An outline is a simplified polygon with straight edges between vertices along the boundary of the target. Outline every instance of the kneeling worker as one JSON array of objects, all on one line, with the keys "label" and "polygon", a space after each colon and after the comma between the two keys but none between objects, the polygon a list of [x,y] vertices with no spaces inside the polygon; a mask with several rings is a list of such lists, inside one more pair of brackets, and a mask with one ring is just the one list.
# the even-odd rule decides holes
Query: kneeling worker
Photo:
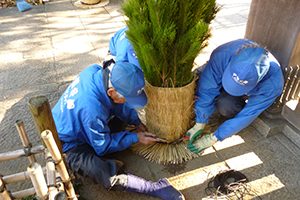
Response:
[{"label": "kneeling worker", "polygon": [[[273,55],[264,48],[260,46],[255,42],[248,39],[239,39],[222,45],[215,49],[211,55],[210,59],[206,65],[204,70],[200,77],[195,95],[197,98],[195,105],[196,121],[196,125],[186,133],[190,136],[188,148],[196,153],[198,153],[211,146],[217,141],[221,141],[237,133],[249,125],[266,109],[271,106],[277,97],[282,93],[284,81],[280,65]],[[205,135],[201,137],[205,125],[215,110],[216,107],[222,116],[224,116],[228,119],[213,133]]]},{"label": "kneeling worker", "polygon": [[[172,199],[180,200],[184,199],[183,195],[171,185],[167,179],[162,179],[154,183],[124,172],[121,167],[123,163],[110,159],[106,159],[109,154],[126,149],[131,145],[138,142],[145,145],[158,141],[151,137],[147,137],[147,135],[155,136],[154,134],[147,132],[146,127],[140,120],[136,111],[132,106],[137,107],[143,107],[147,102],[147,97],[144,91],[144,87],[145,83],[142,71],[134,65],[127,62],[120,62],[103,68],[98,65],[92,65],[83,70],[65,91],[52,111],[53,116],[57,129],[60,140],[63,141],[63,150],[66,155],[66,162],[69,169],[83,176],[88,177],[109,190],[116,191],[124,191],[149,195],[167,200]],[[124,122],[128,124],[136,126],[137,132],[133,133],[126,131],[111,133],[108,123],[111,116],[116,116]]]}]

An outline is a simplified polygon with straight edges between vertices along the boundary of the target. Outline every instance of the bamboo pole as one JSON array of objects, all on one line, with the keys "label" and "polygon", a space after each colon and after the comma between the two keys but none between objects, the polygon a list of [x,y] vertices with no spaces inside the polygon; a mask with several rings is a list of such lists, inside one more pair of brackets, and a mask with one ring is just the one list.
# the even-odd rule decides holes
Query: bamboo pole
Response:
[{"label": "bamboo pole", "polygon": [[49,200],[55,200],[55,197],[58,193],[58,191],[56,187],[56,180],[55,165],[52,158],[51,154],[47,148],[46,153],[46,161],[47,161],[46,165],[47,173],[47,182],[48,186]]},{"label": "bamboo pole", "polygon": [[[15,123],[16,126],[24,148],[28,150],[31,148],[31,144],[26,133],[23,121],[19,120],[18,119]],[[29,152],[28,151],[29,155],[30,156],[27,156],[30,162],[31,163],[36,162],[36,160],[33,154],[32,156],[29,150]]]},{"label": "bamboo pole", "polygon": [[37,163],[32,163],[28,166],[27,171],[28,171],[33,185],[37,195],[40,199],[46,199],[48,195],[48,189],[45,178],[42,171],[41,165]]},{"label": "bamboo pole", "polygon": [[63,155],[62,146],[61,142],[60,142],[56,127],[53,118],[48,99],[44,96],[35,96],[31,98],[30,98],[28,102],[29,107],[36,127],[39,135],[41,139],[44,146],[46,147],[41,137],[41,133],[45,130],[49,130],[51,131],[57,146],[61,154]]},{"label": "bamboo pole", "polygon": [[75,191],[71,182],[71,180],[64,162],[62,162],[62,157],[57,146],[55,142],[52,134],[50,130],[46,130],[41,133],[42,138],[47,146],[48,149],[51,154],[54,161],[55,164],[56,162],[56,167],[62,179],[65,184],[65,188],[68,195],[70,199],[78,200],[77,199],[75,192]]},{"label": "bamboo pole", "polygon": [[19,199],[30,196],[30,195],[34,195],[36,192],[35,193],[35,188],[31,188],[27,189],[11,193],[12,200],[13,199]]},{"label": "bamboo pole", "polygon": [[47,184],[50,185],[54,185],[56,184],[56,180],[55,165],[52,159],[51,153],[50,153],[48,149],[46,151],[46,162],[47,160],[46,166],[47,174],[46,172],[47,176]]},{"label": "bamboo pole", "polygon": [[[28,179],[30,179],[30,177],[28,171],[24,171],[26,172],[22,172],[10,175],[4,176],[3,175],[2,179],[5,185],[10,184],[17,182],[24,181]],[[44,167],[41,169],[43,170],[43,174],[45,174],[46,170],[46,168]]]},{"label": "bamboo pole", "polygon": [[0,200],[11,200],[11,198],[7,190],[6,189],[4,182],[3,183],[1,176],[0,179]]},{"label": "bamboo pole", "polygon": [[[21,150],[10,151],[12,152],[1,153],[0,156],[0,162],[14,159],[26,156],[26,155],[23,149],[19,149]],[[31,154],[43,153],[45,149],[44,146],[40,145],[38,146],[32,147],[30,153],[31,151]]]}]

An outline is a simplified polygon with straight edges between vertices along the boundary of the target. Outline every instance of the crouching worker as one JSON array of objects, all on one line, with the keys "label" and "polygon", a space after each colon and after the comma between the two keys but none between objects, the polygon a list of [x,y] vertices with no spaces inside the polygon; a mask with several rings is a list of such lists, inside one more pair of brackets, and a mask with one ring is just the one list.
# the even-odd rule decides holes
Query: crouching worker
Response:
[{"label": "crouching worker", "polygon": [[[68,87],[52,110],[53,117],[55,122],[60,140],[63,141],[63,150],[66,155],[66,162],[69,169],[83,176],[88,177],[104,187],[106,189],[114,191],[124,191],[149,195],[163,199],[184,199],[180,192],[173,187],[166,178],[154,183],[124,172],[121,167],[122,162],[111,159],[106,159],[105,156],[115,152],[124,150],[131,145],[138,142],[142,144],[147,145],[157,141],[157,140],[146,135],[155,135],[146,131],[146,127],[140,120],[136,111],[132,106],[137,107],[143,107],[147,102],[147,97],[143,89],[145,84],[142,71],[134,65],[127,62],[122,62],[103,68],[98,65],[92,65],[83,70],[73,82]],[[108,123],[111,116],[116,116],[124,122],[128,124],[136,126],[136,133],[132,133],[128,131],[123,131],[115,133],[111,133]]]},{"label": "crouching worker", "polygon": [[[237,133],[249,125],[266,109],[271,106],[277,97],[282,93],[284,81],[280,65],[273,55],[265,49],[249,39],[240,39],[222,45],[215,49],[211,55],[210,59],[207,63],[203,72],[200,77],[195,95],[197,98],[195,105],[196,119],[196,125],[186,133],[190,136],[188,147],[191,151],[198,153],[211,146],[217,141],[221,141]],[[215,110],[215,108],[218,108],[219,113],[228,119],[213,133],[205,135],[201,137],[205,124],[209,122],[209,119]]]},{"label": "crouching worker", "polygon": [[125,27],[116,32],[112,38],[110,39],[109,48],[109,52],[111,56],[115,58],[116,63],[119,62],[129,62],[135,65],[139,68],[141,69],[138,59],[132,45],[128,39],[126,35],[126,31],[128,30],[128,27]]}]

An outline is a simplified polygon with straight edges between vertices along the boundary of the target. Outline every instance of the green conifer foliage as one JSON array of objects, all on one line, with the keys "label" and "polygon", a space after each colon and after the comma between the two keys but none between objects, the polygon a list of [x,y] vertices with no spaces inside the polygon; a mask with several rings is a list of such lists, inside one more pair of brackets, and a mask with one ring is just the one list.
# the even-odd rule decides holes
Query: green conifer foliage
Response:
[{"label": "green conifer foliage", "polygon": [[197,55],[207,44],[207,40],[210,36],[209,25],[214,18],[219,9],[214,0],[127,0],[121,7],[128,19],[126,23],[129,28],[126,33],[133,46],[144,74],[145,78],[151,85],[161,87],[180,87],[189,83],[193,78],[193,74],[191,71],[193,67],[193,63]]}]

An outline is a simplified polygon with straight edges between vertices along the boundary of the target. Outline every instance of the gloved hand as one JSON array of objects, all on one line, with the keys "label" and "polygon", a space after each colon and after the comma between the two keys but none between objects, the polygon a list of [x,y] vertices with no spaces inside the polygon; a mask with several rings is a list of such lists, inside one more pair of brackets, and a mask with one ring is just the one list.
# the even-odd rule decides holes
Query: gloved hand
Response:
[{"label": "gloved hand", "polygon": [[189,143],[192,143],[200,137],[201,137],[201,135],[204,130],[205,124],[203,123],[197,123],[187,132],[186,136],[190,136],[189,139]]},{"label": "gloved hand", "polygon": [[210,147],[217,142],[217,138],[215,137],[214,133],[210,133],[212,134],[207,134],[203,136],[199,139],[197,140],[193,143],[189,143],[188,146],[188,147],[190,151],[194,151],[196,153],[202,152],[204,150]]}]

